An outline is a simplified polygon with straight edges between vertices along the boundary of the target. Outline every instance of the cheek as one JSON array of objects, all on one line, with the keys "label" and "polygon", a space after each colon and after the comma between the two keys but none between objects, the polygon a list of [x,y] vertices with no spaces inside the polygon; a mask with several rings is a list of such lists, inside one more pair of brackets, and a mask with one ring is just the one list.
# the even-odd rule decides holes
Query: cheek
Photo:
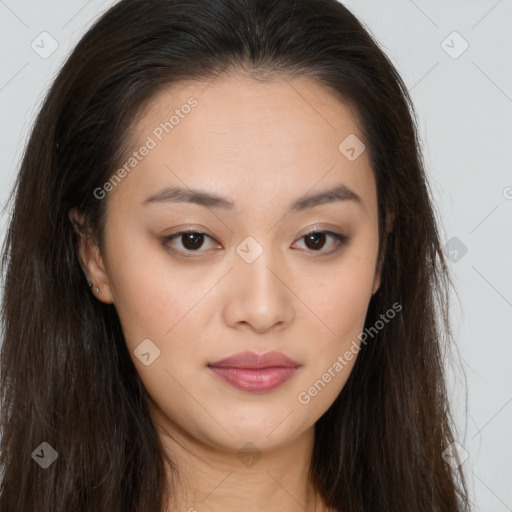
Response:
[{"label": "cheek", "polygon": [[115,305],[129,347],[133,348],[144,339],[164,340],[172,334],[173,328],[194,313],[194,307],[206,292],[206,285],[203,273],[197,273],[195,277],[188,273],[181,272],[171,265],[165,250],[154,240],[150,242],[142,237],[137,238],[119,231],[117,236],[112,236],[108,252],[109,256],[108,274],[115,298]]},{"label": "cheek", "polygon": [[[347,253],[343,262],[333,265],[331,273],[323,269],[314,274],[308,273],[308,278],[302,283],[300,297],[313,313],[309,321],[303,320],[309,331],[304,338],[314,341],[314,356],[310,360],[310,369],[309,376],[313,375],[315,379],[332,382],[328,385],[329,391],[324,392],[322,400],[334,399],[341,389],[355,363],[360,342],[359,336],[363,330],[372,290],[375,268],[374,252],[370,247]],[[342,370],[337,362],[342,356]],[[331,376],[324,374],[330,369]]]},{"label": "cheek", "polygon": [[308,272],[303,280],[299,279],[300,285],[300,296],[308,307],[317,315],[320,327],[323,323],[325,333],[330,335],[335,339],[345,339],[347,334],[353,332],[357,327],[362,329],[371,295],[375,272],[375,263],[374,252],[369,248],[362,251],[347,252],[340,261],[331,264],[330,269],[320,268]]}]

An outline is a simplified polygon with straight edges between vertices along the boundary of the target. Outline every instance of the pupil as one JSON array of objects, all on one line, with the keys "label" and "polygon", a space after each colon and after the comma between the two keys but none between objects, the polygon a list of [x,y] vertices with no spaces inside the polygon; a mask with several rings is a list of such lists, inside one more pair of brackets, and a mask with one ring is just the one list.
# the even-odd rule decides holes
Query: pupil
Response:
[{"label": "pupil", "polygon": [[[199,248],[202,244],[202,239],[203,235],[199,233],[188,233],[182,236],[186,237],[183,246],[189,249],[195,249]],[[325,235],[324,233],[314,233],[306,236],[306,245],[313,249],[317,249],[322,247],[323,243],[319,243],[319,238],[323,242]]]},{"label": "pupil", "polygon": [[325,237],[325,233],[315,233],[306,236],[306,245],[308,245],[308,242],[313,242],[313,244],[312,248],[314,249],[318,249],[320,247],[324,245],[322,244],[318,244],[318,237]]},{"label": "pupil", "polygon": [[183,243],[184,247],[191,249],[197,249],[198,247],[196,244],[200,245],[199,246],[199,248],[202,244],[200,243],[198,244],[198,240],[199,238],[200,240],[203,235],[199,233],[188,233],[185,235],[185,242]]}]

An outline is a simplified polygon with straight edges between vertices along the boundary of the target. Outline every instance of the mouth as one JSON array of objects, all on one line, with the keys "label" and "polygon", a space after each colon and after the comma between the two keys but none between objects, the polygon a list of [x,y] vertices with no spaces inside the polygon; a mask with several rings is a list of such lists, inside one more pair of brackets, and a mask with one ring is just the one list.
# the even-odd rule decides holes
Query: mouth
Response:
[{"label": "mouth", "polygon": [[280,386],[290,379],[297,372],[301,365],[283,354],[278,352],[270,352],[263,354],[258,354],[251,352],[243,352],[215,362],[207,364],[207,367],[214,375],[226,383],[238,389],[249,392],[265,392],[270,391]]}]

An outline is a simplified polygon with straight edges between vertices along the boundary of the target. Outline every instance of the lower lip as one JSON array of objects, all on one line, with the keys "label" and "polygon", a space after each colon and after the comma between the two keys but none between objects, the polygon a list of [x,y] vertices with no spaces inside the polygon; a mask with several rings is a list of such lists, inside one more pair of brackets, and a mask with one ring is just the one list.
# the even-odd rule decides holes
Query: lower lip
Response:
[{"label": "lower lip", "polygon": [[294,367],[274,367],[255,369],[245,368],[217,367],[207,366],[217,377],[238,389],[250,392],[260,392],[273,390],[291,378],[296,372],[298,368]]}]

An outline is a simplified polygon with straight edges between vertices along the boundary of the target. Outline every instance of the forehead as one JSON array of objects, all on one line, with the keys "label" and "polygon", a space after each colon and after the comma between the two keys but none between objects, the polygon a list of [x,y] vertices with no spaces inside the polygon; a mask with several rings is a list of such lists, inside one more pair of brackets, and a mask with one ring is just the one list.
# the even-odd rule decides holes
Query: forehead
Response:
[{"label": "forehead", "polygon": [[[246,145],[251,143],[246,136],[252,132],[260,139],[266,135],[268,139],[283,140],[288,133],[303,142],[305,137],[316,139],[316,134],[323,137],[330,132],[334,140],[346,132],[354,133],[363,138],[357,123],[357,116],[348,104],[332,91],[311,77],[305,76],[293,78],[280,73],[263,81],[232,72],[213,79],[178,82],[163,89],[150,100],[132,127],[133,133],[139,137],[149,133],[176,114],[172,131],[173,138],[179,139],[179,134],[185,135],[182,121],[188,118],[195,119],[185,127],[188,136],[203,135],[205,130],[209,130],[209,135],[235,139],[244,139]],[[191,97],[198,103],[191,110],[186,106]],[[181,123],[181,130],[174,129]],[[179,110],[186,110],[185,115]]]},{"label": "forehead", "polygon": [[363,137],[353,110],[331,91],[310,77],[290,78],[279,74],[269,80],[260,81],[233,73],[208,80],[179,82],[167,87],[154,96],[133,123],[130,151],[136,150],[151,139],[153,147],[126,180],[135,195],[154,193],[160,187],[176,184],[184,187],[208,189],[223,195],[234,197],[244,191],[247,199],[259,197],[266,201],[288,194],[292,197],[303,194],[317,185],[321,188],[342,183],[357,191],[362,196],[374,194],[373,176],[366,152],[351,162],[340,150],[340,144],[349,137],[355,137],[362,142]]}]

